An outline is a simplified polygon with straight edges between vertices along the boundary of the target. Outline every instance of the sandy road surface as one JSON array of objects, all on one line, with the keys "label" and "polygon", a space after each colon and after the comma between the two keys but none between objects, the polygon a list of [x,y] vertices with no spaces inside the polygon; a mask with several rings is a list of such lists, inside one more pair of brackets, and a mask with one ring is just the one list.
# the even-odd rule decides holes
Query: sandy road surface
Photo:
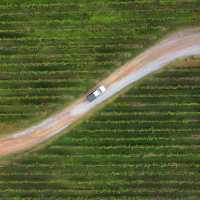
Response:
[{"label": "sandy road surface", "polygon": [[167,37],[135,58],[131,60],[123,66],[114,72],[107,78],[99,83],[107,86],[107,91],[100,97],[94,101],[90,103],[86,101],[86,96],[84,96],[66,108],[61,112],[49,118],[38,124],[18,133],[14,133],[6,137],[0,138],[0,156],[4,156],[24,150],[28,149],[39,143],[40,143],[59,133],[61,131],[66,128],[75,121],[76,121],[93,108],[121,90],[128,85],[136,81],[150,73],[159,69],[163,67],[170,62],[177,58],[194,55],[200,55],[200,29],[196,29],[190,30],[189,29],[184,31],[173,34]]}]

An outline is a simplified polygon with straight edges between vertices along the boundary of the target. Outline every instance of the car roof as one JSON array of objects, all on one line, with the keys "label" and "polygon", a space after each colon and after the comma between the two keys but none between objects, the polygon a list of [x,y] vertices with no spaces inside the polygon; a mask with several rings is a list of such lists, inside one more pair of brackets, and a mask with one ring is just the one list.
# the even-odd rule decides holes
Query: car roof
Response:
[{"label": "car roof", "polygon": [[102,93],[106,91],[106,88],[102,85],[98,88],[100,89]]},{"label": "car roof", "polygon": [[96,96],[99,96],[100,94],[101,93],[97,90],[96,90],[92,93]]}]

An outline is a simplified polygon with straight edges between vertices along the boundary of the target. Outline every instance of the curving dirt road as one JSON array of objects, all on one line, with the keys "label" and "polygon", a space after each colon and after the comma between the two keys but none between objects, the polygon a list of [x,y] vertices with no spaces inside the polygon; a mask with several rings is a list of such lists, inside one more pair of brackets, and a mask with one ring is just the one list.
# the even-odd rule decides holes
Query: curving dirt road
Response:
[{"label": "curving dirt road", "polygon": [[178,58],[194,55],[200,55],[200,29],[190,29],[180,32],[176,33],[169,36],[152,47],[148,49],[143,53],[131,60],[126,64],[114,72],[107,78],[99,83],[106,86],[107,90],[103,95],[96,100],[90,103],[86,101],[86,96],[84,96],[66,108],[61,112],[49,118],[38,124],[18,133],[14,133],[6,137],[0,138],[0,156],[4,156],[31,148],[35,145],[40,143],[52,137],[60,132],[66,128],[71,124],[76,121],[93,108],[121,90],[128,85],[136,81],[150,73],[159,69],[163,67],[170,62]]}]

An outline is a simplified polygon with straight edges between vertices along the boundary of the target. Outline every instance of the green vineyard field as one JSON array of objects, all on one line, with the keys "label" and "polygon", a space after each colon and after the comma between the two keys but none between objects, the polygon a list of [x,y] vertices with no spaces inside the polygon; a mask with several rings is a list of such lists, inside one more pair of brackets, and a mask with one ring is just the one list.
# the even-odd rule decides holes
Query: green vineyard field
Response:
[{"label": "green vineyard field", "polygon": [[[200,70],[200,57],[191,57],[171,63],[167,68],[148,76],[129,87],[126,91],[93,113],[70,130],[65,132],[59,137],[36,150],[1,160],[0,169],[0,200],[64,200],[68,199],[79,200],[93,199],[104,200],[198,200],[200,196]],[[103,78],[127,61],[142,52],[169,32],[185,27],[200,26],[200,0],[192,0],[96,0],[0,0],[0,136],[29,126],[34,123],[38,122],[61,109],[86,92]]]},{"label": "green vineyard field", "polygon": [[62,136],[41,149],[24,155],[20,155],[18,159],[12,159],[9,164],[0,168],[0,199],[11,199],[15,197],[19,199],[30,199],[34,200],[43,199],[127,199],[147,200],[162,199],[168,200],[177,199],[183,200],[188,199],[195,200],[200,196],[200,151],[199,147],[200,143],[200,76],[200,59],[194,58],[172,64],[166,69],[147,77],[131,87],[125,94],[119,96],[112,102],[106,105],[94,115],[85,120],[81,124]]},{"label": "green vineyard field", "polygon": [[187,25],[191,26],[200,24],[200,2],[197,0],[184,1],[174,0],[169,1],[163,0],[159,1],[149,0],[125,1],[103,0],[99,1],[83,0],[72,1],[62,0],[24,0],[20,1],[12,0],[7,1],[1,0],[0,3],[0,130],[0,135],[13,132],[20,129],[27,127],[34,123],[38,122],[61,109],[72,101],[86,92],[96,83],[115,69],[154,43],[168,32]]}]

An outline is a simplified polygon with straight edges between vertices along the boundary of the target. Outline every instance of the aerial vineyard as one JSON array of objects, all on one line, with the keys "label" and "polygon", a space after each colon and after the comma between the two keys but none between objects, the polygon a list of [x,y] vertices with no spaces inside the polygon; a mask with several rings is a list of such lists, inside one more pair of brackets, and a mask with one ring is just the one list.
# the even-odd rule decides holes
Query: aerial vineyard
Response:
[{"label": "aerial vineyard", "polygon": [[[64,131],[63,136],[36,150],[5,159],[0,158],[0,200],[24,200],[99,199],[172,200],[197,200],[200,196],[200,140],[200,59],[195,57],[171,64],[164,70],[147,77],[128,88],[125,93],[117,97],[69,131]],[[142,52],[169,32],[185,26],[200,26],[200,0],[128,0],[124,1],[106,0],[52,0],[0,0],[0,136],[29,126],[47,117],[51,114],[59,110],[89,90],[96,83],[128,60]]]},{"label": "aerial vineyard", "polygon": [[145,200],[164,199],[168,200],[177,199],[183,200],[187,199],[197,199],[200,195],[200,175],[199,171],[200,163],[200,152],[199,148],[200,128],[200,95],[200,59],[194,58],[184,61],[179,61],[171,65],[166,69],[153,75],[147,77],[131,87],[126,93],[118,97],[112,102],[108,104],[94,115],[82,122],[81,124],[40,150],[31,152],[24,155],[20,155],[18,159],[14,159],[8,164],[0,168],[0,199],[11,199],[17,197],[20,199],[87,199],[134,199]]},{"label": "aerial vineyard", "polygon": [[47,0],[18,1],[12,0],[6,1],[2,0],[0,3],[0,130],[0,135],[10,133],[29,126],[34,123],[38,122],[59,110],[90,89],[96,83],[115,69],[120,66],[129,59],[135,56],[159,39],[168,32],[187,25],[198,25],[200,21],[199,8],[200,10],[200,4],[199,0],[183,1],[174,0],[170,1],[154,1],[150,0],[146,1],[116,1],[112,0],[106,1],[65,1],[61,0],[51,1]]}]

